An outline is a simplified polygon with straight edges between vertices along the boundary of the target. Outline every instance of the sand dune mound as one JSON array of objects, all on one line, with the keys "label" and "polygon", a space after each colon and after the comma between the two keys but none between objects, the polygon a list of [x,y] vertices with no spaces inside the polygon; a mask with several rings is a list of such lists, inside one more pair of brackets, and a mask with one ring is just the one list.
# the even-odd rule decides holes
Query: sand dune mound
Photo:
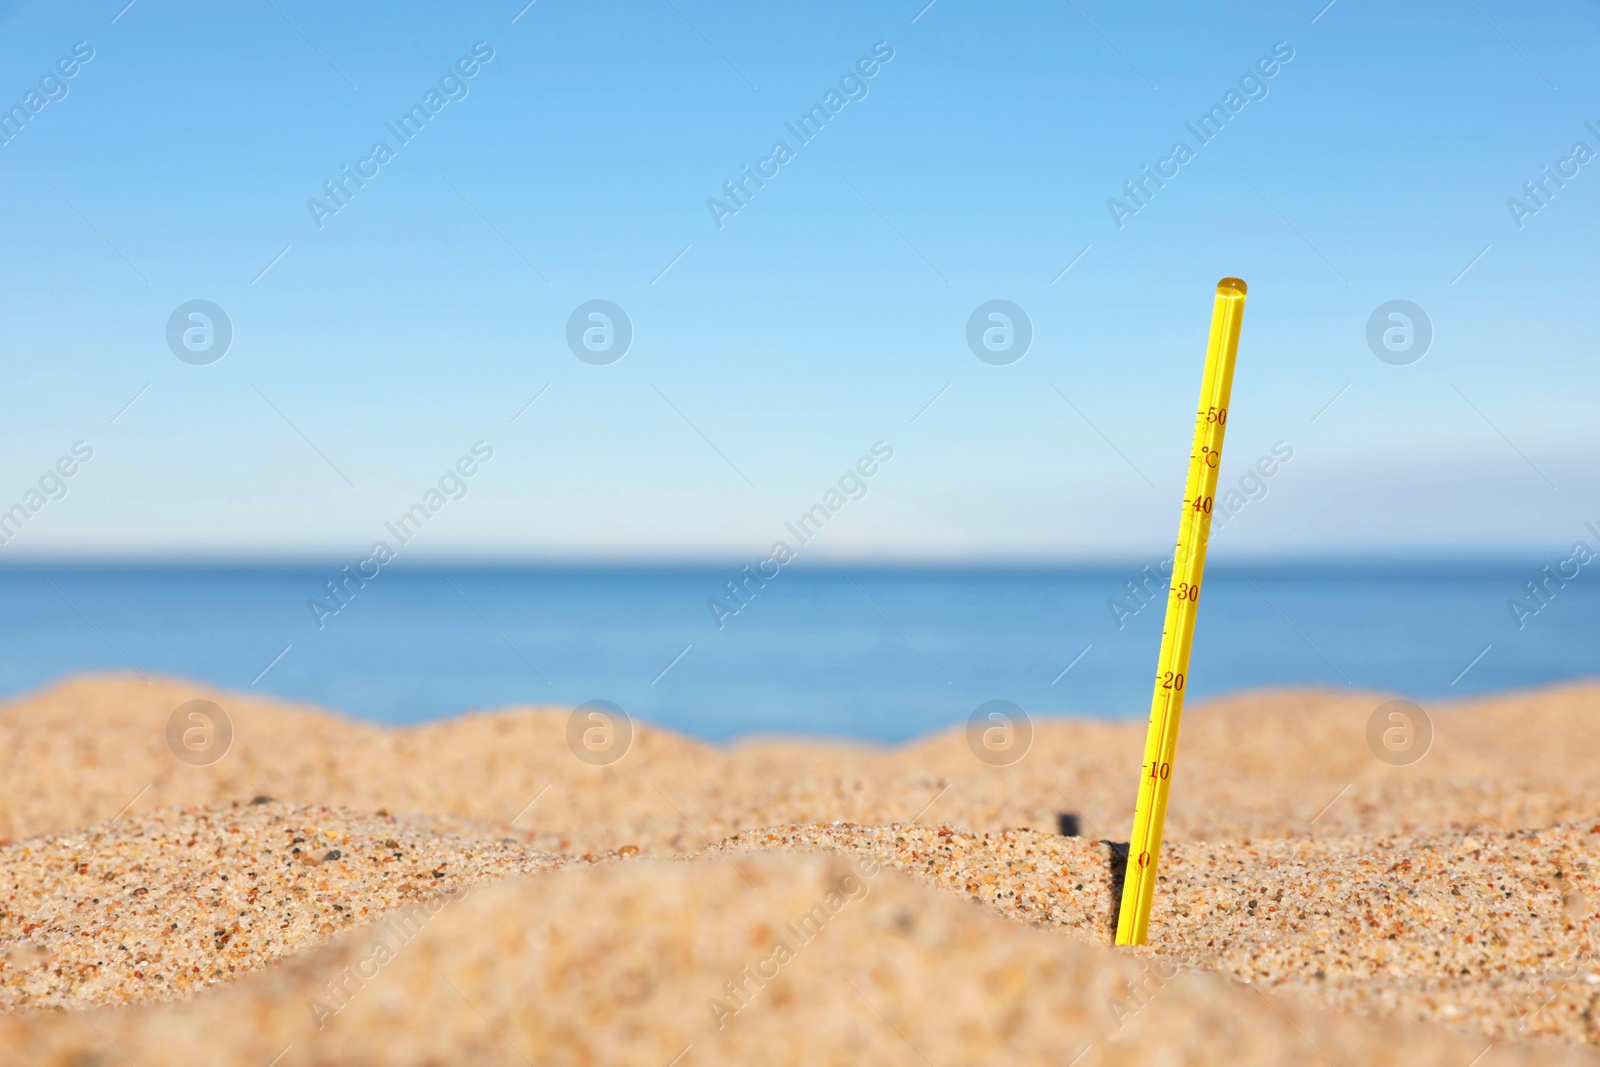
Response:
[{"label": "sand dune mound", "polygon": [[[123,811],[227,803],[265,793],[285,801],[448,818],[476,837],[520,834],[537,849],[600,852],[629,845],[667,855],[701,848],[746,829],[838,819],[866,825],[905,823],[924,817],[991,833],[1023,826],[1051,831],[1062,812],[1077,813],[1085,835],[1121,840],[1130,821],[1143,722],[1038,720],[1031,750],[1012,766],[989,766],[973,755],[961,730],[946,731],[898,748],[786,739],[711,746],[638,722],[628,754],[608,767],[585,764],[568,748],[566,709],[533,708],[477,714],[412,728],[382,728],[302,705],[218,691],[180,680],[100,676],[75,678],[0,706],[0,838],[92,826]],[[1196,703],[1187,713],[1168,827],[1169,841],[1458,829],[1533,828],[1600,814],[1600,765],[1587,756],[1600,747],[1600,684],[1586,683],[1429,708],[1434,738],[1425,758],[1404,767],[1384,763],[1368,747],[1368,720],[1385,695],[1288,689]],[[182,764],[168,749],[164,730],[175,707],[196,697],[214,701],[230,715],[235,737],[227,755],[207,767]]]},{"label": "sand dune mound", "polygon": [[1600,901],[1600,825],[1588,822],[1527,830],[1471,834],[1380,835],[1300,841],[1186,843],[1175,845],[1163,863],[1162,888],[1153,917],[1150,949],[1182,962],[1319,1005],[1473,1029],[1497,1041],[1543,1036],[1600,1045],[1600,921],[1593,904]]},{"label": "sand dune mound", "polygon": [[[412,935],[375,927],[343,934],[332,944],[183,1003],[126,1011],[0,1018],[0,1062],[39,1064],[111,1063],[486,1064],[1031,1064],[1189,1064],[1347,1063],[1463,1066],[1485,1049],[1485,1041],[1439,1028],[1333,1016],[1213,976],[1172,972],[1141,958],[1013,924],[898,875],[836,857],[791,855],[671,862],[638,860],[474,890]],[[1595,1054],[1568,1046],[1497,1047],[1494,1064],[1595,1064]]]},{"label": "sand dune mound", "polygon": [[569,861],[512,844],[480,843],[414,826],[390,817],[322,807],[286,807],[269,801],[243,807],[167,809],[76,832],[31,839],[0,848],[0,1009],[77,1008],[180,997],[326,940],[342,929],[414,913],[486,879],[553,869]]},{"label": "sand dune mound", "polygon": [[[1600,922],[1589,902],[1600,899],[1600,826],[1585,824],[1499,834],[1342,838],[1311,842],[1199,842],[1169,846],[1147,952],[1166,966],[1214,972],[1318,1006],[1472,1029],[1498,1041],[1540,1036],[1600,1045]],[[838,851],[862,857],[978,903],[1018,922],[1064,930],[1077,940],[1108,944],[1115,929],[1121,862],[1108,844],[1021,831],[982,836],[956,827],[866,827],[829,825],[784,827],[746,833],[718,845],[718,854],[764,849]]]},{"label": "sand dune mound", "polygon": [[[1216,972],[1302,1003],[1472,1030],[1499,1041],[1541,1036],[1599,1044],[1600,967],[1595,963],[1594,860],[1600,857],[1600,828],[1584,824],[1490,836],[1372,837],[1303,842],[1175,844],[1168,852],[1147,958],[1157,968]],[[9,965],[0,972],[5,1008],[94,1006],[170,999],[247,973],[348,930],[420,923],[472,887],[517,874],[540,874],[595,860],[531,852],[513,842],[476,842],[398,820],[325,808],[282,809],[274,803],[241,808],[167,810],[84,833],[32,839],[4,849],[6,890],[0,937]],[[1108,944],[1114,928],[1121,862],[1113,845],[1022,830],[983,835],[949,825],[868,827],[834,823],[746,831],[700,854],[732,864],[751,852],[818,852],[899,872],[948,898],[968,899],[1019,924],[1047,927],[1081,943]]]},{"label": "sand dune mound", "polygon": [[[1096,1063],[1148,1062],[1154,1049],[1181,1063],[1324,1062],[1468,1064],[1493,1039],[1495,1063],[1591,1063],[1576,1047],[1600,1042],[1593,863],[1600,848],[1600,685],[1588,683],[1425,708],[1432,741],[1420,759],[1385,759],[1370,731],[1383,694],[1284,689],[1195,704],[1187,714],[1149,949],[1108,949],[1144,723],[1038,719],[1027,753],[996,767],[952,729],[897,748],[782,738],[710,746],[639,722],[621,758],[599,766],[572,747],[567,709],[521,708],[406,728],[376,727],[317,709],[173,681],[84,676],[0,705],[0,1012],[0,1062],[271,1062],[287,1048],[304,1063],[589,1062],[716,1062],[1067,1062],[1092,1044]],[[180,760],[167,735],[175,708],[199,698],[222,707],[234,736],[214,761]]]}]

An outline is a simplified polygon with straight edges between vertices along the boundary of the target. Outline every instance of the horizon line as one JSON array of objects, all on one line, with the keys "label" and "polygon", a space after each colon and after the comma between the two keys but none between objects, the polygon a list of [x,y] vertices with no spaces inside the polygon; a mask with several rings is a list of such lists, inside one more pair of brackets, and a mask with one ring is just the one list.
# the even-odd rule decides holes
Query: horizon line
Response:
[{"label": "horizon line", "polygon": [[[264,571],[340,567],[350,560],[333,552],[270,554],[122,554],[26,555],[7,560],[0,556],[0,573],[53,570],[213,570],[221,568]],[[1079,554],[1056,556],[1014,556],[832,557],[792,561],[783,570],[814,572],[869,570],[930,571],[1085,571],[1118,570],[1154,565],[1167,554],[1155,549],[1150,554]],[[1299,567],[1396,567],[1442,569],[1464,566],[1533,566],[1549,548],[1528,547],[1424,552],[1417,550],[1384,551],[1233,553],[1208,559],[1212,568],[1233,569]],[[594,571],[738,569],[751,560],[730,554],[639,556],[582,556],[494,554],[460,555],[431,554],[393,560],[405,571],[456,570]]]}]

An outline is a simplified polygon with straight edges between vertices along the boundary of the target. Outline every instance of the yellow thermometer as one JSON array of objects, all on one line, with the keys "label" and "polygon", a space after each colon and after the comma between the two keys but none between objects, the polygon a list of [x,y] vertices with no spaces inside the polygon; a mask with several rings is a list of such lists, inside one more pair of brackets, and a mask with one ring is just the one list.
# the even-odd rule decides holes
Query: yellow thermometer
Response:
[{"label": "yellow thermometer", "polygon": [[1177,742],[1228,413],[1234,369],[1247,288],[1240,278],[1223,278],[1217,286],[1167,606],[1115,942],[1119,945],[1145,945],[1158,872],[1161,842]]}]

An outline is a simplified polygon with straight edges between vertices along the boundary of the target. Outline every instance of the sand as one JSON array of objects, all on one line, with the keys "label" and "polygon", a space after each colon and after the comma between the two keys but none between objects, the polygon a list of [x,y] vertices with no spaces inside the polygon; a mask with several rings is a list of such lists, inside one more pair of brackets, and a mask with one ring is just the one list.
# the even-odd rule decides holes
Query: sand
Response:
[{"label": "sand", "polygon": [[[174,679],[69,679],[0,707],[0,1062],[55,1063],[709,1063],[1154,1063],[1285,1063],[1600,1063],[1592,860],[1600,846],[1600,773],[1588,757],[1600,740],[1600,684],[1578,684],[1428,708],[1436,737],[1419,763],[1391,767],[1367,747],[1367,719],[1388,694],[1282,690],[1195,704],[1187,714],[1149,947],[1111,949],[1119,859],[1109,841],[1126,840],[1144,724],[1041,719],[1028,754],[1008,768],[980,763],[957,730],[895,748],[775,738],[714,747],[638,723],[631,750],[613,766],[588,766],[570,752],[565,709],[513,708],[400,731]],[[223,705],[236,728],[232,749],[210,767],[176,761],[163,736],[172,709],[196,697]],[[1084,837],[1057,834],[1061,813],[1077,814]]]},{"label": "sand", "polygon": [[431,833],[393,818],[321,807],[286,807],[265,797],[244,807],[166,809],[81,831],[32,839],[0,848],[0,900],[4,900],[7,966],[0,970],[0,1009],[73,1008],[177,998],[246,972],[351,928],[493,878],[548,872],[571,862],[567,857],[537,853],[513,843],[475,842],[450,833]]}]

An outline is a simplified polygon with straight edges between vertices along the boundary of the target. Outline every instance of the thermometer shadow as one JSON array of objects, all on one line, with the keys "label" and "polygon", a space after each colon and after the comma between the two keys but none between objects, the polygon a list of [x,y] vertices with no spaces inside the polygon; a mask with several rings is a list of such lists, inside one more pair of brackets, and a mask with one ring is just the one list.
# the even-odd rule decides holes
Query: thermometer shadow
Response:
[{"label": "thermometer shadow", "polygon": [[[1102,838],[1098,841],[1107,848],[1107,860],[1108,880],[1106,904],[1101,912],[1103,924],[1108,936],[1114,939],[1115,931],[1117,926],[1130,846],[1129,842],[1117,842]],[[1098,827],[1077,812],[1066,811],[1056,813],[1057,833],[1064,837],[1082,837],[1085,826],[1094,834],[1098,835]]]},{"label": "thermometer shadow", "polygon": [[1108,866],[1109,872],[1108,905],[1105,912],[1106,918],[1106,930],[1111,937],[1115,938],[1125,880],[1130,844],[1126,842],[1118,842],[1103,840],[1108,849]]}]

